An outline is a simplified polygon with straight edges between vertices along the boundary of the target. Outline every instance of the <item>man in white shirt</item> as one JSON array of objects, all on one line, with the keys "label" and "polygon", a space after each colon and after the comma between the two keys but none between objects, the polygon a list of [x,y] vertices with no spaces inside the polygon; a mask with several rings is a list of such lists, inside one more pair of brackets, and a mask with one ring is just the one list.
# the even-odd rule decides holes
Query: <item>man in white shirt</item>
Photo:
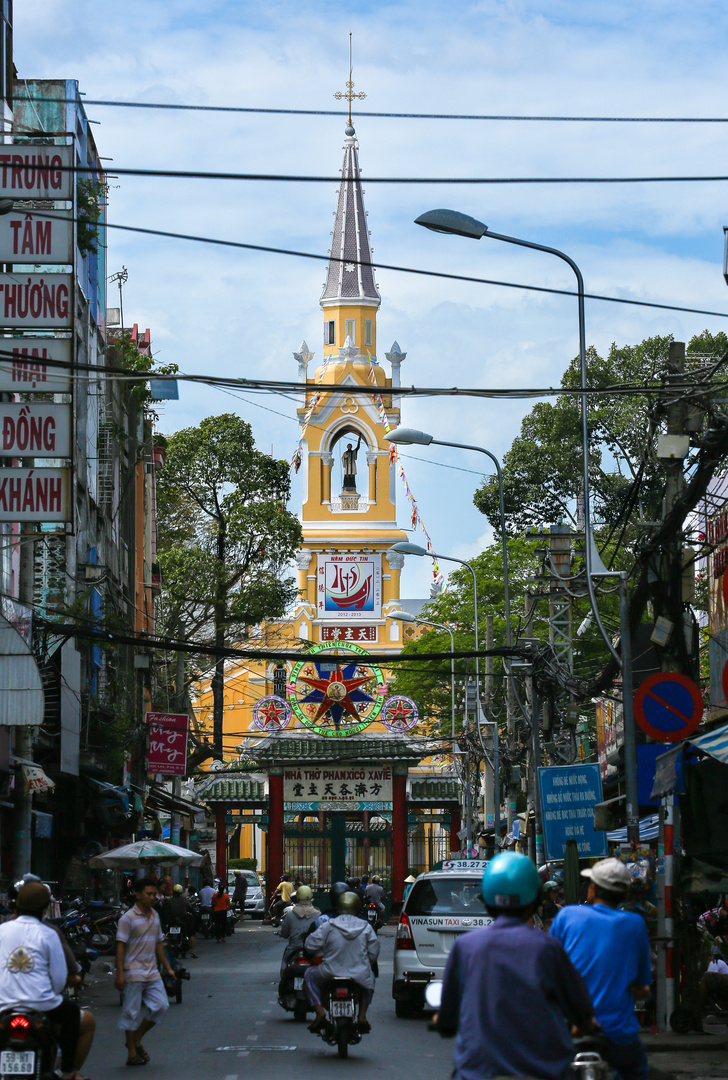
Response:
[{"label": "man in white shirt", "polygon": [[199,894],[200,901],[203,908],[211,908],[212,899],[216,890],[211,886],[209,882],[206,882],[204,886],[200,889]]},{"label": "man in white shirt", "polygon": [[700,992],[701,1008],[704,1013],[706,1004],[711,999],[725,1009],[728,1005],[728,964],[722,957],[719,950],[714,946],[711,955],[711,959],[700,984]]},{"label": "man in white shirt", "polygon": [[80,1010],[75,1003],[64,999],[62,993],[68,977],[68,966],[59,935],[55,929],[43,923],[42,919],[51,899],[49,890],[41,882],[29,882],[19,890],[16,903],[18,914],[16,918],[0,926],[0,1009],[13,1005],[22,1005],[47,1014],[58,1033],[58,1042],[61,1052],[62,1076],[68,1080],[83,1080],[78,1070],[83,1065],[93,1042],[95,1022],[91,1013]]}]

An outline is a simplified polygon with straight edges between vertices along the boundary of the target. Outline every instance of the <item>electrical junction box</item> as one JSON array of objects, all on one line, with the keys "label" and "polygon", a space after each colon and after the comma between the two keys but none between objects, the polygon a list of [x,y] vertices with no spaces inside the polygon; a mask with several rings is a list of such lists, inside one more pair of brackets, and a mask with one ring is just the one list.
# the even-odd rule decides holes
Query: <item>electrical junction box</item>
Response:
[{"label": "electrical junction box", "polygon": [[661,459],[683,460],[689,454],[690,442],[689,436],[675,435],[659,435],[657,442],[657,456]]},{"label": "electrical junction box", "polygon": [[663,617],[658,617],[651,635],[650,640],[657,645],[664,647],[668,643],[675,625],[669,620]]}]

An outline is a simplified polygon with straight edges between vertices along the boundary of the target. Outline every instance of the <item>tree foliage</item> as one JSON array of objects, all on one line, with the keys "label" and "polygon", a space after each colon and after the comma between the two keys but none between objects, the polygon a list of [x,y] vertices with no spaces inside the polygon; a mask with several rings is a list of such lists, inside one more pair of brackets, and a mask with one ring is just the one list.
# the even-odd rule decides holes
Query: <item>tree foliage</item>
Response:
[{"label": "tree foliage", "polygon": [[[288,464],[256,450],[250,425],[233,413],[205,419],[199,426],[182,430],[169,437],[164,465],[158,479],[158,558],[162,575],[164,620],[171,633],[211,640],[219,648],[227,641],[245,639],[249,628],[264,619],[280,617],[296,596],[296,583],[285,571],[302,538],[300,521],[286,509],[290,488]],[[220,755],[222,722],[224,660],[217,659],[213,681],[216,757]]]},{"label": "tree foliage", "polygon": [[[562,520],[577,524],[577,502],[582,490],[582,428],[580,399],[576,396],[562,396],[553,403],[538,403],[522,421],[521,432],[503,458],[503,478],[507,528],[516,535],[528,528]],[[609,526],[617,521],[630,486],[641,471],[639,504],[646,519],[655,519],[665,482],[656,462],[644,454],[654,422],[650,399],[646,394],[592,396],[588,402],[588,423],[590,442],[590,475],[595,523]],[[592,346],[587,351],[588,387],[603,388],[624,384],[639,386],[659,378],[666,367],[671,336],[648,338],[636,346],[612,344],[607,358],[602,358]],[[492,477],[476,492],[474,502],[496,528],[499,522],[497,481]],[[580,385],[579,357],[573,360],[561,380],[562,388],[578,389]]]}]

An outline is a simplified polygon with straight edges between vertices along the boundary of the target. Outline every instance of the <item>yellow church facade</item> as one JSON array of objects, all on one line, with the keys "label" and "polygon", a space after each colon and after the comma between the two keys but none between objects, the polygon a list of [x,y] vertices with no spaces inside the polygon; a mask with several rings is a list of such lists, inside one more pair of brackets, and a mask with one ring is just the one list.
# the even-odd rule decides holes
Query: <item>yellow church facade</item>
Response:
[{"label": "yellow church facade", "polygon": [[[380,662],[384,680],[376,692],[383,698],[387,694],[387,657],[400,653],[404,640],[422,631],[393,617],[404,610],[415,616],[424,601],[401,601],[400,577],[405,557],[391,549],[408,536],[397,524],[397,465],[385,432],[400,424],[400,370],[406,356],[395,341],[380,363],[377,353],[377,316],[381,301],[374,275],[371,246],[363,202],[355,131],[351,124],[346,128],[343,164],[326,282],[320,301],[323,319],[323,351],[317,366],[305,340],[293,355],[298,366],[300,441],[292,466],[300,470],[303,491],[301,512],[304,539],[296,556],[298,599],[288,618],[258,628],[260,647],[290,652],[305,644],[342,652],[342,671],[356,659],[346,649],[362,650]],[[224,690],[224,768],[243,767],[268,736],[254,725],[254,707],[261,698],[282,692],[281,664],[231,660],[226,663]],[[351,717],[341,710],[333,729],[330,714],[328,731],[316,726],[325,704],[309,703],[297,683],[297,702],[289,727],[277,737],[286,740],[297,735],[345,738]],[[212,695],[210,683],[200,684],[194,705],[197,722],[203,731],[212,729]],[[265,870],[264,842],[255,828],[240,829],[240,857],[256,857]],[[313,685],[322,672],[286,661],[285,686],[292,693],[291,676],[298,670]],[[380,700],[364,738],[397,738],[381,724]],[[432,764],[413,761],[411,768],[432,773]]]}]

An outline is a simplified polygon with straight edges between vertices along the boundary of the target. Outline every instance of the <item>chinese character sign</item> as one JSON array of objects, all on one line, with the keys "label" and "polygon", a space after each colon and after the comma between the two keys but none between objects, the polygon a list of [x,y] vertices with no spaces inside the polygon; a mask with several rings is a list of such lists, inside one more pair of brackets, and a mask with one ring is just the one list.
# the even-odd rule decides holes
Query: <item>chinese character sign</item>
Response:
[{"label": "chinese character sign", "polygon": [[381,618],[381,556],[377,554],[367,555],[352,553],[344,555],[332,555],[320,558],[317,577],[317,612],[319,618],[334,619]]},{"label": "chinese character sign", "polygon": [[377,626],[356,625],[352,626],[321,626],[321,641],[326,642],[334,641],[373,642],[377,642]]},{"label": "chinese character sign", "polygon": [[148,754],[148,771],[152,773],[171,776],[184,776],[186,771],[187,740],[189,721],[188,714],[172,714],[157,712],[146,712],[146,719],[149,745]]},{"label": "chinese character sign", "polygon": [[284,774],[284,801],[286,808],[295,809],[295,804],[305,803],[307,808],[333,809],[336,803],[336,808],[361,809],[363,803],[392,804],[392,767],[375,765],[338,768],[303,767],[285,769]]}]

